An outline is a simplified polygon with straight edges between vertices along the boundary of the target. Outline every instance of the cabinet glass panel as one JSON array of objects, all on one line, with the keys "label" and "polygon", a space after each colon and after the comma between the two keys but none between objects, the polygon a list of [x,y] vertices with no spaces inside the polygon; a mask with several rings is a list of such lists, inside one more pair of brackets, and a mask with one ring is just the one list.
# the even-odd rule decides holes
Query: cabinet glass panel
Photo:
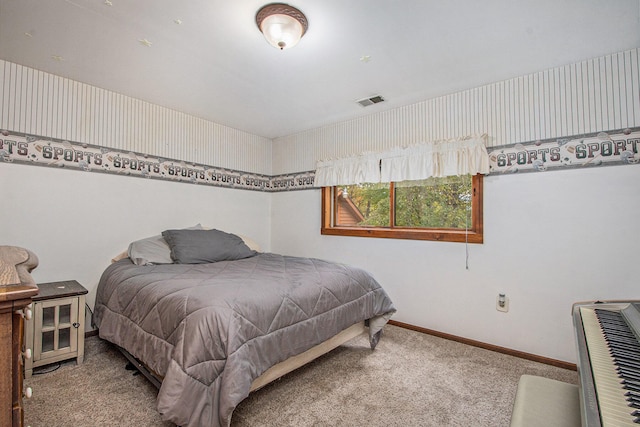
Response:
[{"label": "cabinet glass panel", "polygon": [[54,331],[47,331],[42,333],[42,352],[45,352],[54,350]]},{"label": "cabinet glass panel", "polygon": [[71,322],[71,304],[67,304],[63,305],[59,305],[59,323],[62,324],[70,324]]},{"label": "cabinet glass panel", "polygon": [[42,326],[45,327],[53,327],[55,324],[55,306],[51,306],[53,307],[47,307],[43,308],[42,313],[43,311],[43,317]]},{"label": "cabinet glass panel", "polygon": [[34,308],[35,312],[33,326],[33,358],[30,365],[25,364],[26,369],[57,361],[76,356],[83,356],[78,351],[80,328],[80,324],[76,327],[72,326],[79,320],[80,297],[65,297],[63,298],[55,298],[34,302]]},{"label": "cabinet glass panel", "polygon": [[59,330],[58,347],[59,349],[66,348],[67,348],[71,346],[71,329],[69,328],[64,328]]}]

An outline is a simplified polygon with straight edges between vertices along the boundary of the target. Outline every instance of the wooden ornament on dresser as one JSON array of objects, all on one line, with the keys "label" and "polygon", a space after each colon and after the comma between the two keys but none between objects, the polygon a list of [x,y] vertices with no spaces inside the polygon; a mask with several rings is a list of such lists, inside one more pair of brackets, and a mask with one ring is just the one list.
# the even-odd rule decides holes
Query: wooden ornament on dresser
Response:
[{"label": "wooden ornament on dresser", "polygon": [[30,390],[23,392],[23,357],[28,358],[31,354],[31,349],[23,349],[24,323],[24,317],[30,318],[32,297],[38,294],[38,288],[29,273],[38,265],[38,257],[27,249],[13,246],[0,246],[0,427],[10,426],[14,427],[23,425],[24,414],[22,400],[24,395],[30,396]]}]

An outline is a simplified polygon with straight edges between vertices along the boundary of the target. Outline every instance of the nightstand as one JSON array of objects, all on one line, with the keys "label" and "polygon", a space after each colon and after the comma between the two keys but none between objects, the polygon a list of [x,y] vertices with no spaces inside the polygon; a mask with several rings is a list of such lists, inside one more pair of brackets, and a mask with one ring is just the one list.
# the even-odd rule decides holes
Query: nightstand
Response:
[{"label": "nightstand", "polygon": [[32,357],[25,360],[25,378],[31,378],[33,368],[69,359],[76,358],[79,365],[83,362],[84,354],[85,308],[85,295],[89,292],[75,280],[38,284],[39,294],[32,298],[33,317],[25,323],[25,347],[32,349]]}]

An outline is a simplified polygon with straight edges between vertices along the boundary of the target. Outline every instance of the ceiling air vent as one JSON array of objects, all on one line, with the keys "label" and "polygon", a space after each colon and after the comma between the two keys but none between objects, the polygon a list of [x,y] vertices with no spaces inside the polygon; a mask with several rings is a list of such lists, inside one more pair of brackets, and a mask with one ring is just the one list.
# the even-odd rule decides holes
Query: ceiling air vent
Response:
[{"label": "ceiling air vent", "polygon": [[374,96],[372,97],[359,100],[356,102],[359,104],[363,107],[365,107],[385,101],[383,97],[378,95],[379,96]]}]

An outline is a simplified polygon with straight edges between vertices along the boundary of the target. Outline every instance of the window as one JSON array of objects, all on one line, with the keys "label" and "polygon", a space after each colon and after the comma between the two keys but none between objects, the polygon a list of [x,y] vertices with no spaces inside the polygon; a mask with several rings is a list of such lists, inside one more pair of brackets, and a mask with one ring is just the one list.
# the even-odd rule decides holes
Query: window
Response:
[{"label": "window", "polygon": [[327,235],[336,235],[458,242],[483,243],[482,198],[483,175],[479,174],[474,176],[468,175],[392,183],[323,187],[322,192],[322,224],[321,233]]}]

